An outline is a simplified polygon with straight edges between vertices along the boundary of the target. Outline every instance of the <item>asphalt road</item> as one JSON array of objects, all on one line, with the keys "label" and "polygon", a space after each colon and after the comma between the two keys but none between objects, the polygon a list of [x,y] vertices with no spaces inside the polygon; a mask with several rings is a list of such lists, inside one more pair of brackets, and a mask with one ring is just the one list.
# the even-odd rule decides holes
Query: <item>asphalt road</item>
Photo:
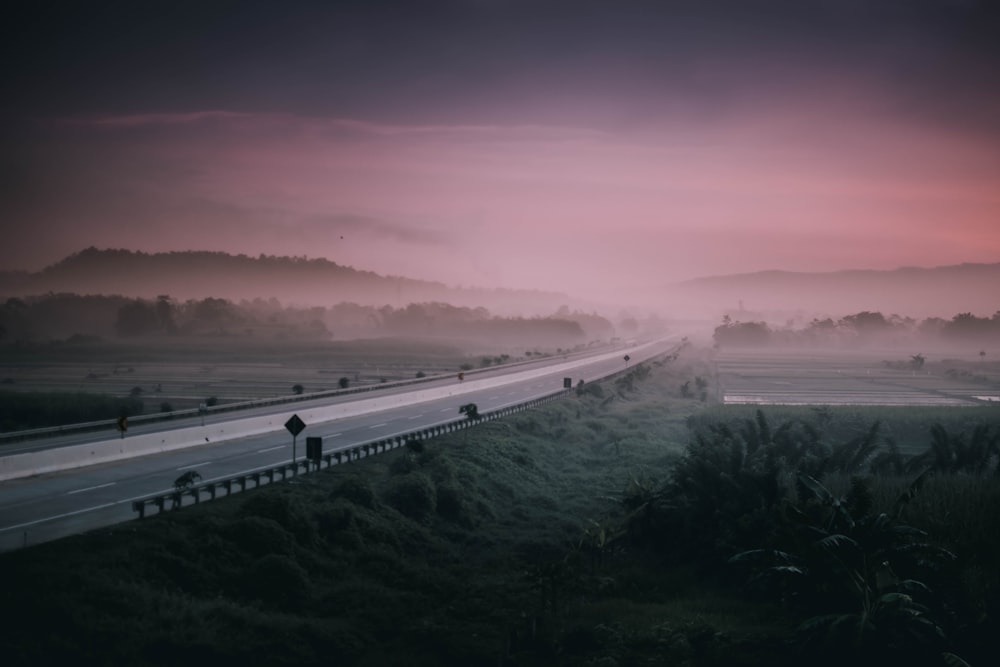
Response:
[{"label": "asphalt road", "polygon": [[[54,473],[0,482],[0,552],[98,528],[116,525],[136,518],[131,501],[171,491],[176,477],[186,470],[198,470],[203,483],[269,468],[292,461],[292,435],[283,430],[264,434]],[[453,397],[403,405],[382,411],[308,426],[297,438],[297,457],[304,457],[306,436],[323,436],[324,454],[370,441],[419,430],[460,418],[459,404],[474,402],[483,413],[561,391],[564,377],[571,377],[574,385],[581,379],[588,383],[624,369],[623,354],[631,355],[631,364],[672,350],[677,343],[665,340],[602,357],[571,361],[551,360],[552,370],[542,376],[523,379],[530,371],[515,368],[503,375],[503,384],[476,391],[462,392],[460,401]],[[281,413],[283,419],[303,410],[304,403],[269,408],[271,413]],[[324,399],[328,402],[370,399],[370,393]],[[399,390],[414,393],[427,385],[417,385]],[[230,416],[230,420],[246,419],[249,415]],[[64,437],[54,444],[67,445]],[[572,371],[567,371],[566,363],[573,363]],[[147,428],[163,428],[162,423]]]}]

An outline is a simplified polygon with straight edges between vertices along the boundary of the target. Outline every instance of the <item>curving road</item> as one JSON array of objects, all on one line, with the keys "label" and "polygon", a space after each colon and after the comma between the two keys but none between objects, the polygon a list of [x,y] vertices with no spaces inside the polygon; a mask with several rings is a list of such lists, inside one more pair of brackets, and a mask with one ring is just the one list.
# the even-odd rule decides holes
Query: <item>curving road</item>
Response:
[{"label": "curving road", "polygon": [[[292,461],[292,436],[282,428],[259,434],[107,463],[0,482],[0,552],[98,528],[118,524],[135,518],[131,501],[171,491],[173,480],[185,470],[198,470],[204,482],[236,476]],[[322,436],[325,454],[362,443],[415,431],[460,418],[459,404],[473,402],[482,413],[560,392],[565,377],[590,382],[623,370],[623,354],[631,356],[631,364],[669,352],[677,347],[669,338],[636,347],[572,361],[552,360],[543,368],[515,369],[491,374],[489,379],[460,383],[454,379],[440,381],[451,386],[450,395],[421,401],[427,386],[394,389],[400,396],[395,407],[323,422],[309,423],[297,439],[297,458],[304,457],[306,436]],[[236,425],[269,413],[281,425],[293,414],[317,414],[330,405],[370,400],[370,394],[322,398],[317,406],[310,401],[230,416],[226,423]],[[51,443],[31,443],[31,447],[71,446],[95,438],[93,434],[78,436],[78,443],[64,436]],[[198,419],[169,425],[176,429],[197,425]],[[163,423],[143,428],[163,430]],[[211,419],[224,420],[221,415]]]}]

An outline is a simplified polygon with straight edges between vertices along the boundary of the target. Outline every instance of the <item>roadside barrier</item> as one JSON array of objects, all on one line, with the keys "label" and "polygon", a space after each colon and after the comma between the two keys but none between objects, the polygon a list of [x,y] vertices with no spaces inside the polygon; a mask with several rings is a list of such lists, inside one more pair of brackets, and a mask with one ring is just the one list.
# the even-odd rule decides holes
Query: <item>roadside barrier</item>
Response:
[{"label": "roadside barrier", "polygon": [[[331,397],[385,390],[455,377],[456,373],[440,373],[427,376],[353,387],[333,389],[295,395],[288,395],[179,410],[163,413],[129,416],[130,425],[136,426],[180,419],[203,417],[249,409],[302,402]],[[117,424],[116,418],[89,422],[0,433],[0,444],[25,441],[61,435],[69,435],[99,431],[113,431]],[[539,359],[523,360],[500,365],[462,371],[466,377],[490,373],[499,369],[506,369],[535,364]],[[592,354],[593,350],[579,350],[561,355],[543,355],[542,359],[549,359],[553,356],[561,356],[566,359]]]},{"label": "roadside barrier", "polygon": [[267,468],[218,479],[133,501],[132,508],[140,519],[145,518],[149,509],[156,508],[157,514],[206,501],[215,500],[224,491],[223,497],[274,483],[280,474],[280,481],[303,474],[307,474],[396,449],[414,441],[422,441],[476,426],[534,408],[569,394],[571,389],[564,389],[555,393],[511,406],[481,414],[475,419],[452,420],[421,429],[344,447],[312,459],[308,458]]}]

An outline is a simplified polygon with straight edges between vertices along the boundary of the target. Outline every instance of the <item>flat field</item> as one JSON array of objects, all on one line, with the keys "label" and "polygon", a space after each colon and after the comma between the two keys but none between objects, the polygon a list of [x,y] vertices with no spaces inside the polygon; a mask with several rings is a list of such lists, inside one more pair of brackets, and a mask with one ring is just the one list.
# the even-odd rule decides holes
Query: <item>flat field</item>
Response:
[{"label": "flat field", "polygon": [[140,398],[148,402],[169,402],[174,409],[192,408],[212,396],[222,403],[291,395],[293,385],[301,384],[305,393],[337,388],[340,378],[347,377],[351,386],[414,378],[417,373],[433,374],[457,371],[462,363],[479,363],[456,346],[419,340],[383,339],[336,342],[298,342],[255,344],[219,339],[191,342],[168,339],[140,344],[93,342],[72,345],[0,346],[0,390],[32,392],[81,392],[126,397],[138,386]]},{"label": "flat field", "polygon": [[827,349],[770,349],[726,348],[716,353],[717,381],[720,401],[725,404],[786,405],[955,406],[981,405],[1000,402],[1000,361],[987,361],[976,352],[959,355],[952,353],[923,354],[925,361],[921,366],[911,363],[913,355],[892,349],[831,350]]}]

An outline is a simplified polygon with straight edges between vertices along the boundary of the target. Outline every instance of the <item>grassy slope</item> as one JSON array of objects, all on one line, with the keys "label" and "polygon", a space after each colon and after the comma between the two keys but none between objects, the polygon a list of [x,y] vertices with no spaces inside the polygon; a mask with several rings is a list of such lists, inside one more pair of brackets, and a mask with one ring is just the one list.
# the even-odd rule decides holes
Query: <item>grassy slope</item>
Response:
[{"label": "grassy slope", "polygon": [[398,665],[773,664],[775,640],[788,632],[788,622],[771,607],[752,605],[697,581],[688,570],[668,568],[622,546],[594,557],[578,545],[593,541],[621,510],[618,501],[629,480],[661,482],[689,439],[686,421],[704,407],[697,401],[678,397],[681,383],[708,372],[696,358],[683,356],[628,388],[615,384],[461,434],[434,439],[420,453],[402,450],[203,506],[0,556],[1,614],[7,619],[0,645],[6,664],[194,664]]}]

